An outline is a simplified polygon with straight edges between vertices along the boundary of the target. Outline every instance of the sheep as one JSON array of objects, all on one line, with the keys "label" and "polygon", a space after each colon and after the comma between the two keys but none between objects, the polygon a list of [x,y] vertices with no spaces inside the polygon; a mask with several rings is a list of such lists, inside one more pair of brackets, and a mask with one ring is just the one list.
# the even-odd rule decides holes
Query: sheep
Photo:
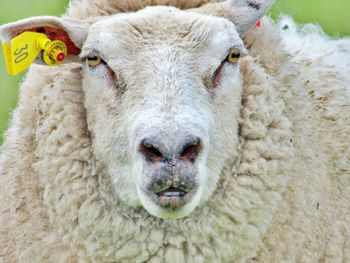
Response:
[{"label": "sheep", "polygon": [[[348,142],[350,138],[349,111],[350,55],[349,40],[331,40],[315,26],[298,27],[288,16],[276,23],[263,16],[274,0],[180,1],[102,1],[73,0],[63,18],[47,17],[33,18],[1,26],[0,35],[8,44],[13,37],[27,30],[55,30],[68,43],[73,43],[63,64],[52,68],[41,64],[40,56],[30,69],[20,88],[20,98],[2,147],[0,159],[0,262],[11,262],[350,262],[350,186]],[[262,27],[253,27],[260,18]]]}]

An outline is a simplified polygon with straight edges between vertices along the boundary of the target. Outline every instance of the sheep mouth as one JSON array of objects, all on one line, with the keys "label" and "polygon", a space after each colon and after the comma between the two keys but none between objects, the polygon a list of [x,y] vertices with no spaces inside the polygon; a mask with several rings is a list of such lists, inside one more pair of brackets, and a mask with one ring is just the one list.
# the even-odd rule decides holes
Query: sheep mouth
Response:
[{"label": "sheep mouth", "polygon": [[182,190],[178,188],[172,187],[170,187],[157,193],[155,194],[160,198],[183,198],[187,193],[187,192]]},{"label": "sheep mouth", "polygon": [[153,202],[164,209],[168,210],[172,210],[174,211],[179,209],[189,202],[193,194],[192,192],[188,192],[183,190],[179,188],[171,187],[168,188],[163,190],[159,192],[152,194],[152,198]]}]

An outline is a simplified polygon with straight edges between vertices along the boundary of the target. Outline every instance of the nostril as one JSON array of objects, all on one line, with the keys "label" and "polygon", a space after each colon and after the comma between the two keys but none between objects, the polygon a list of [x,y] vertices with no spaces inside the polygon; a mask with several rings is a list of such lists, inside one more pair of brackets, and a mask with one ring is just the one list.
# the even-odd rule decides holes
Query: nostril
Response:
[{"label": "nostril", "polygon": [[202,145],[200,139],[195,139],[195,140],[189,143],[184,146],[180,155],[180,159],[194,163],[196,160],[200,151],[201,151],[202,147]]},{"label": "nostril", "polygon": [[163,161],[164,158],[162,153],[153,145],[145,140],[144,139],[140,145],[139,151],[145,156],[146,160],[152,162],[156,162]]}]

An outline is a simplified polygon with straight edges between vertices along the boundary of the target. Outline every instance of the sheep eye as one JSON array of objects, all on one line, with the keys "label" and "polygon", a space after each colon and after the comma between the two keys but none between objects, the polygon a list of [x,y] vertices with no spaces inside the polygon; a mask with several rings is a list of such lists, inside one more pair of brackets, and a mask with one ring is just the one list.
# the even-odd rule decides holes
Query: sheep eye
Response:
[{"label": "sheep eye", "polygon": [[91,57],[87,57],[87,62],[90,67],[95,67],[99,65],[100,63],[101,65],[102,60],[100,56],[89,56]]},{"label": "sheep eye", "polygon": [[227,56],[226,60],[231,63],[237,63],[239,60],[241,56],[241,53],[239,49],[238,48],[234,48],[230,50]]}]

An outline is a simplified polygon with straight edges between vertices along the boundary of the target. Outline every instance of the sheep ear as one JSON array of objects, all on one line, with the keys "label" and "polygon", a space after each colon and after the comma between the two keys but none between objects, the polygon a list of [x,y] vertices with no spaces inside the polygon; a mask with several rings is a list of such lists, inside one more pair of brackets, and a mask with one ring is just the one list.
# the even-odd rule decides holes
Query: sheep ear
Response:
[{"label": "sheep ear", "polygon": [[235,24],[238,32],[242,37],[257,23],[273,4],[275,0],[228,0],[223,2],[218,3],[214,3],[208,4],[196,9],[190,9],[192,11],[204,14],[216,16],[223,17],[229,20]]},{"label": "sheep ear", "polygon": [[[33,63],[52,65],[57,65],[63,62],[69,62],[78,61],[81,49],[86,39],[90,25],[86,22],[65,18],[52,17],[48,16],[42,17],[35,17],[22,20],[12,23],[4,25],[0,27],[0,37],[3,41],[3,45],[7,68],[9,73],[15,75],[27,68]],[[53,56],[57,56],[58,60]]]}]

